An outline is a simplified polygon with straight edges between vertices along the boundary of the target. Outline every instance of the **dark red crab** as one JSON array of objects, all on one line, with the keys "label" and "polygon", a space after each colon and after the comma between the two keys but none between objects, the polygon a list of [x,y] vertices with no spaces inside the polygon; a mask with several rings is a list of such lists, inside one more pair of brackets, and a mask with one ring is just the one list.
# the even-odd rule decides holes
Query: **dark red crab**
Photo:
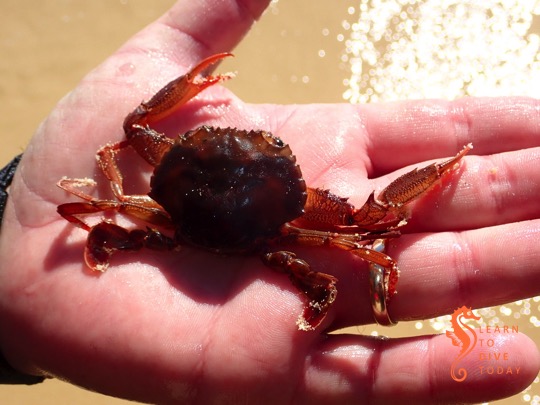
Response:
[{"label": "dark red crab", "polygon": [[[468,145],[452,159],[407,173],[390,184],[375,198],[373,192],[365,204],[359,209],[327,190],[307,187],[291,150],[281,139],[265,131],[203,126],[172,139],[152,129],[152,125],[175,111],[205,88],[231,77],[231,75],[200,76],[206,68],[230,54],[225,53],[212,56],[202,61],[188,73],[169,83],[148,102],[140,104],[124,121],[125,140],[104,146],[97,151],[98,165],[110,182],[115,199],[107,200],[95,198],[81,191],[79,187],[95,185],[92,179],[61,179],[58,186],[86,201],[66,203],[58,206],[58,211],[65,219],[89,232],[84,255],[87,264],[92,270],[106,271],[111,255],[118,251],[135,251],[145,248],[157,250],[172,250],[185,245],[225,254],[260,254],[265,265],[288,274],[293,284],[307,297],[307,304],[297,323],[301,330],[315,329],[324,318],[336,295],[336,277],[310,269],[310,265],[290,251],[280,250],[281,245],[335,246],[385,268],[387,300],[395,294],[398,275],[397,263],[390,257],[370,248],[374,240],[400,236],[398,228],[406,222],[405,205],[417,198],[454,167],[472,146]],[[123,179],[115,158],[117,152],[129,146],[154,167],[148,195],[125,195],[123,189]],[[171,236],[155,228],[127,230],[105,219],[92,227],[79,217],[104,211],[115,211],[141,219],[162,230],[171,229]]]}]

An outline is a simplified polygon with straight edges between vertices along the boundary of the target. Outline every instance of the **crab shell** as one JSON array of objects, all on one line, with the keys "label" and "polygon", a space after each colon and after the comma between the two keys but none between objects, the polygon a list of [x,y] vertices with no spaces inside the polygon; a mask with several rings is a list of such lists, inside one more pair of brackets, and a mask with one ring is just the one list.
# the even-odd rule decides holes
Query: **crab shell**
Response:
[{"label": "crab shell", "polygon": [[280,226],[302,215],[307,198],[306,185],[290,147],[277,137],[265,131],[246,131],[228,128],[214,128],[203,126],[178,138],[174,146],[165,155],[155,170],[151,180],[151,189],[149,196],[161,205],[170,215],[175,228],[175,240],[219,252],[237,252],[254,250],[264,242],[280,234]]}]

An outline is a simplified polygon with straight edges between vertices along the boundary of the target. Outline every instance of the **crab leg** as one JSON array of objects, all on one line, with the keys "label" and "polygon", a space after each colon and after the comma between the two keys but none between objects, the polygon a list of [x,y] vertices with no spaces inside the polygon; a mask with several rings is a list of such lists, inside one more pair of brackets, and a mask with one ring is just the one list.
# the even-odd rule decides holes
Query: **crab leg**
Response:
[{"label": "crab leg", "polygon": [[349,234],[343,234],[332,232],[321,231],[299,228],[288,223],[281,227],[282,237],[282,242],[287,243],[292,242],[307,246],[328,246],[337,248],[348,251],[366,261],[382,266],[391,274],[391,278],[397,282],[398,274],[397,264],[391,257],[383,253],[364,246],[367,240],[373,240],[383,238],[399,237],[399,232],[395,232],[391,231],[375,235]]},{"label": "crab leg", "polygon": [[[312,270],[309,264],[302,259],[298,259],[294,253],[286,251],[266,253],[262,258],[264,263],[274,269],[286,273],[295,287],[305,295],[308,301],[301,316],[296,323],[300,330],[313,330],[320,324],[325,317],[329,308],[336,298],[337,292],[335,285],[338,279],[328,274]],[[343,234],[332,232],[304,229],[287,223],[281,228],[282,234],[280,242],[314,246],[331,246],[345,250],[371,263],[379,265],[385,269],[385,277],[388,281],[387,298],[389,299],[394,295],[399,273],[396,262],[386,254],[362,245],[368,240],[373,240],[376,236],[356,234]],[[377,238],[398,236],[397,232],[380,233]]]},{"label": "crab leg", "polygon": [[88,231],[92,228],[79,218],[80,215],[84,215],[106,211],[114,211],[126,214],[146,221],[155,225],[166,226],[170,226],[170,216],[157,203],[148,196],[142,195],[123,196],[119,201],[111,200],[103,200],[97,199],[79,189],[80,187],[89,186],[94,186],[95,182],[90,179],[73,179],[63,178],[57,184],[57,186],[72,194],[73,194],[87,202],[75,202],[62,204],[57,207],[57,212],[68,221],[81,228]]}]

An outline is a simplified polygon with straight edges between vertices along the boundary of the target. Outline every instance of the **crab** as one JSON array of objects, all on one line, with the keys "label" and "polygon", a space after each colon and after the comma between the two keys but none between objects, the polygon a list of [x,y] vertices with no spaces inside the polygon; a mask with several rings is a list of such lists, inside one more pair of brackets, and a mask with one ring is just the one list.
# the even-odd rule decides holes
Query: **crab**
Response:
[{"label": "crab", "polygon": [[[406,206],[430,189],[440,178],[451,171],[473,146],[468,144],[454,157],[444,162],[413,170],[393,181],[375,197],[373,191],[363,206],[357,209],[347,200],[325,189],[307,187],[291,149],[283,140],[267,131],[202,126],[173,139],[154,130],[152,126],[184,105],[201,91],[232,76],[231,74],[205,75],[207,68],[231,54],[223,53],[206,58],[187,73],[170,82],[147,102],[143,102],[124,119],[125,140],[100,147],[97,153],[97,164],[110,183],[115,199],[97,199],[80,188],[97,185],[95,180],[62,178],[58,183],[59,187],[83,200],[59,205],[57,211],[66,220],[88,232],[84,253],[85,262],[92,270],[105,271],[113,254],[119,251],[137,251],[144,248],[162,251],[176,250],[184,246],[203,249],[218,254],[259,255],[267,266],[288,275],[292,283],[305,297],[306,303],[297,323],[300,330],[313,330],[323,321],[337,294],[336,277],[316,270],[292,251],[282,248],[295,245],[328,246],[344,250],[384,269],[385,299],[390,300],[395,294],[399,273],[396,261],[386,254],[371,248],[375,241],[398,237],[408,217]],[[124,193],[122,173],[116,161],[117,152],[129,147],[136,151],[153,169],[149,193],[144,195],[129,195]],[[102,212],[117,212],[149,223],[146,229],[127,229],[105,219],[92,226],[84,220],[85,216]]]}]

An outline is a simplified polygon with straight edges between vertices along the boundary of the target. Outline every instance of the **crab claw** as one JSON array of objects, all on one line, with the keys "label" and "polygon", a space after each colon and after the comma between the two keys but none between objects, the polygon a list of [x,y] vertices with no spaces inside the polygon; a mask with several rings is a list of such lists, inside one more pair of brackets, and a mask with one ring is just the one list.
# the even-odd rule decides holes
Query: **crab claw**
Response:
[{"label": "crab claw", "polygon": [[206,58],[194,67],[187,73],[171,81],[165,86],[148,101],[142,103],[130,114],[126,118],[124,122],[124,130],[126,134],[129,134],[134,126],[138,126],[143,127],[166,117],[173,113],[191,99],[206,88],[218,83],[234,77],[234,73],[228,73],[216,75],[200,76],[204,71],[212,65],[225,58],[234,55],[230,53],[219,53]]},{"label": "crab claw", "polygon": [[120,226],[107,222],[101,222],[90,229],[84,254],[86,264],[93,270],[102,272],[106,271],[109,265],[109,259],[115,251],[129,248],[134,251],[133,241],[130,241],[129,232]]},{"label": "crab claw", "polygon": [[[462,158],[474,147],[470,142],[454,157],[446,161],[439,163],[434,163],[422,168],[416,168],[392,181],[375,199],[373,192],[369,197],[365,204],[360,208],[353,211],[354,224],[361,226],[373,228],[380,224],[383,219],[390,213],[396,214],[397,220],[393,226],[399,227],[405,223],[407,218],[405,207],[426,192],[433,186],[443,177],[453,170],[459,163]],[[393,222],[384,222],[384,225],[389,225]]]},{"label": "crab claw", "polygon": [[307,301],[302,314],[298,319],[297,324],[299,330],[308,331],[316,329],[325,318],[330,307],[335,300],[337,294],[337,290],[335,286],[337,279],[329,274],[313,271],[308,263],[301,259],[297,258],[294,253],[286,251],[279,251],[265,254],[261,257],[264,263],[275,270],[288,274],[290,279],[293,284],[305,297]]}]

